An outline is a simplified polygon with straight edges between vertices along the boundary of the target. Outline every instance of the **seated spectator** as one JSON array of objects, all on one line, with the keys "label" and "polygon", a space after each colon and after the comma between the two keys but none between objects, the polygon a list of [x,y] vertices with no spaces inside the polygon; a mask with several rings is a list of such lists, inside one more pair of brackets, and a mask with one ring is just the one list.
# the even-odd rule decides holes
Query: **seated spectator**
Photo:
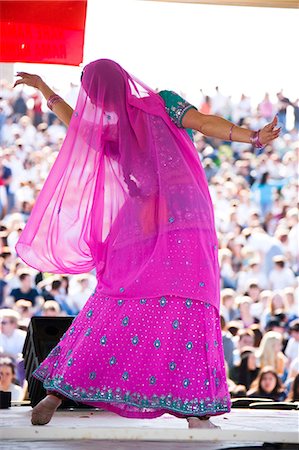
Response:
[{"label": "seated spectator", "polygon": [[234,289],[236,285],[236,275],[233,269],[232,264],[232,253],[230,249],[227,248],[223,249],[223,248],[219,250],[219,258],[220,266],[221,284],[223,289],[229,288]]},{"label": "seated spectator", "polygon": [[[6,280],[8,284],[10,293],[12,289],[20,287],[20,284],[19,275],[23,272],[24,268],[24,264],[21,259],[17,258],[11,263],[8,274],[6,276]],[[11,232],[9,236],[12,237],[13,234],[13,246],[16,241],[15,232],[15,230]],[[19,224],[18,229],[20,230],[24,229]],[[20,233],[18,230],[17,233],[17,237],[18,239]]]},{"label": "seated spectator", "polygon": [[237,333],[238,335],[239,330],[243,329],[243,325],[241,321],[239,320],[234,320],[227,323],[227,329],[229,332],[234,338],[234,342],[237,342],[238,340]]},{"label": "seated spectator", "polygon": [[295,280],[296,282],[295,276],[292,270],[288,267],[286,267],[286,258],[282,255],[277,255],[272,258],[274,263],[274,268],[270,271],[269,278],[271,289],[276,290],[284,289],[288,287],[295,287]]},{"label": "seated spectator", "polygon": [[22,299],[19,299],[15,304],[13,308],[16,311],[20,314],[21,319],[19,323],[19,325],[21,325],[27,329],[29,325],[31,318],[34,314],[32,305],[30,301]]},{"label": "seated spectator", "polygon": [[54,300],[47,300],[44,304],[42,308],[42,316],[47,317],[56,317],[61,315],[61,310],[59,304]]},{"label": "seated spectator", "polygon": [[266,289],[268,285],[268,280],[261,268],[260,262],[259,258],[255,257],[256,258],[251,258],[248,262],[248,268],[243,270],[239,272],[238,277],[237,288],[238,292],[245,292],[246,288],[251,280],[256,280],[256,284],[262,289]]},{"label": "seated spectator", "polygon": [[51,283],[50,291],[44,290],[43,293],[44,300],[48,301],[51,300],[55,300],[59,305],[62,311],[63,311],[68,315],[73,315],[74,313],[68,302],[68,300],[65,294],[60,292],[61,287],[63,282],[59,279],[54,279]]},{"label": "seated spectator", "polygon": [[259,370],[256,363],[255,349],[248,347],[244,347],[240,354],[240,364],[234,367],[230,374],[231,379],[238,385],[242,385],[248,390],[252,383],[256,378],[258,376]]},{"label": "seated spectator", "polygon": [[50,126],[48,126],[47,133],[48,133],[49,141],[52,144],[57,144],[61,138],[64,138],[66,131],[65,127],[61,121],[55,116],[54,120]]},{"label": "seated spectator", "polygon": [[240,356],[244,347],[253,347],[254,341],[254,334],[252,330],[250,329],[239,329],[234,339],[235,347],[235,349],[233,353],[233,362],[234,366],[238,366],[241,362],[241,356]]},{"label": "seated spectator", "polygon": [[227,378],[228,389],[231,397],[245,397],[246,395],[246,390],[245,386],[241,385],[237,385],[229,376],[229,369],[228,365],[225,360],[226,379]]},{"label": "seated spectator", "polygon": [[265,327],[265,330],[266,332],[273,331],[280,334],[280,335],[284,335],[286,328],[285,322],[280,321],[279,317],[273,316],[274,317],[270,317],[270,319],[267,323]]},{"label": "seated spectator", "polygon": [[16,360],[19,359],[22,353],[25,340],[26,336],[26,332],[22,330],[18,329],[18,322],[20,319],[20,315],[15,311],[11,309],[0,309],[0,323],[1,327],[0,336],[0,352],[7,355]]},{"label": "seated spectator", "polygon": [[287,398],[287,401],[295,402],[299,402],[299,374],[298,372],[296,376],[293,380],[291,385],[290,392]]},{"label": "seated spectator", "polygon": [[3,246],[1,250],[0,257],[2,261],[2,270],[5,277],[8,273],[9,273],[11,264],[12,264],[13,259],[13,255],[11,251],[9,246]]},{"label": "seated spectator", "polygon": [[221,291],[221,314],[224,318],[226,322],[228,322],[235,319],[238,315],[238,311],[235,305],[235,300],[234,302],[235,294],[235,293],[233,289],[227,288],[222,290]]},{"label": "seated spectator", "polygon": [[260,300],[261,289],[259,285],[257,280],[251,279],[248,283],[246,293],[245,291],[244,296],[246,296],[250,297],[251,301],[252,301],[250,307],[250,313],[256,320],[256,322],[259,322],[261,317],[264,310],[264,306],[262,302]]},{"label": "seated spectator", "polygon": [[233,337],[231,333],[226,329],[226,323],[224,317],[221,315],[220,317],[222,334],[222,338],[224,353],[224,357],[228,367],[230,370],[233,366],[233,352],[234,348]]},{"label": "seated spectator", "polygon": [[19,274],[20,287],[18,288],[12,289],[9,296],[7,300],[9,307],[18,300],[23,299],[30,301],[35,308],[35,310],[39,308],[43,303],[44,301],[37,291],[37,289],[32,287],[32,279],[30,273],[24,271]]},{"label": "seated spectator", "polygon": [[263,332],[261,330],[260,324],[253,324],[248,328],[251,329],[253,331],[254,335],[254,348],[258,348],[260,346],[260,342],[261,342],[263,336]]},{"label": "seated spectator", "polygon": [[280,402],[285,400],[287,395],[286,391],[280,378],[273,367],[269,366],[265,366],[260,372],[258,376],[253,382],[250,389],[247,394],[248,397],[255,397],[272,399],[274,401]]},{"label": "seated spectator", "polygon": [[89,274],[81,274],[75,277],[77,285],[76,287],[73,287],[71,294],[69,297],[69,302],[71,307],[75,314],[78,314],[84,306],[87,300],[93,292],[93,277]]},{"label": "seated spectator", "polygon": [[6,358],[0,358],[0,391],[11,392],[11,401],[22,401],[24,398],[24,392],[23,388],[16,384],[15,383],[15,366],[10,358],[4,357]]},{"label": "seated spectator", "polygon": [[32,121],[30,117],[26,115],[23,115],[18,121],[19,128],[19,132],[26,150],[30,148],[30,147],[34,147],[35,143],[36,133],[36,129],[32,123]]},{"label": "seated spectator", "polygon": [[299,371],[299,354],[292,362],[289,367],[288,374],[288,379],[291,379],[295,377]]},{"label": "seated spectator", "polygon": [[258,323],[258,319],[252,316],[251,311],[252,299],[248,296],[240,296],[236,297],[236,303],[238,307],[239,314],[237,318],[238,319],[242,321],[245,328],[246,328],[253,324],[254,323]]},{"label": "seated spectator", "polygon": [[288,365],[290,365],[299,355],[299,319],[296,319],[289,324],[289,330],[290,338],[288,341],[284,352],[288,359]]},{"label": "seated spectator", "polygon": [[268,304],[262,316],[262,325],[265,329],[267,324],[267,323],[274,318],[275,314],[279,311],[279,313],[283,312],[287,313],[287,305],[285,299],[282,294],[281,291],[274,291],[276,292],[272,292],[272,294],[268,299]]},{"label": "seated spectator", "polygon": [[261,341],[259,349],[257,354],[259,359],[259,367],[262,369],[267,366],[271,366],[280,377],[284,377],[287,366],[287,360],[286,356],[282,353],[282,336],[280,333],[273,331],[266,332]]},{"label": "seated spectator", "polygon": [[289,315],[289,320],[291,321],[297,318],[299,318],[299,300],[298,296],[299,295],[295,296],[295,291],[294,287],[289,287],[284,289],[282,294],[284,301],[284,302],[287,306],[287,310]]}]

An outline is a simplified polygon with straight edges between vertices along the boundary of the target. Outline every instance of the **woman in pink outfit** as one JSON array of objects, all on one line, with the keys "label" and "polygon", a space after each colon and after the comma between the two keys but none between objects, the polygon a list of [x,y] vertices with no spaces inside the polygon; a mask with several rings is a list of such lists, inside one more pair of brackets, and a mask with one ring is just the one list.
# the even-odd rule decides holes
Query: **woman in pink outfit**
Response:
[{"label": "woman in pink outfit", "polygon": [[230,411],[230,400],[226,381],[219,315],[219,280],[218,247],[212,204],[204,172],[193,144],[186,129],[196,129],[207,135],[263,145],[277,137],[276,119],[258,133],[236,126],[220,117],[201,114],[191,105],[171,92],[165,90],[159,95],[111,60],[101,59],[88,64],[83,70],[79,95],[74,111],[37,76],[21,72],[15,85],[22,83],[39,88],[55,113],[68,127],[66,138],[16,246],[17,253],[27,264],[40,270],[55,273],[81,273],[96,269],[98,283],[96,289],[61,340],[35,371],[33,375],[43,382],[48,394],[32,411],[32,424],[47,424],[64,397],[109,410],[130,418],[152,418],[168,413],[189,420],[189,426],[212,426],[209,417]]}]

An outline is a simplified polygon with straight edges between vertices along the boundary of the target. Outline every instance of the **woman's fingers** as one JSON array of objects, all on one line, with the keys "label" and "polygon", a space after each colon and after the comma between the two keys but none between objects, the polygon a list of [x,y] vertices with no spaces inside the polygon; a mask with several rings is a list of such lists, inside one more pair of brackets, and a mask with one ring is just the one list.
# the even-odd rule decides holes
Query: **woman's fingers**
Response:
[{"label": "woman's fingers", "polygon": [[22,83],[35,88],[38,88],[38,85],[41,79],[40,76],[39,76],[35,74],[31,74],[24,72],[17,72],[16,76],[22,77],[20,79],[16,80],[16,81],[13,87],[14,87],[17,85]]},{"label": "woman's fingers", "polygon": [[13,86],[14,87],[19,84],[24,83],[24,81],[22,80],[19,80],[15,81],[15,82]]},{"label": "woman's fingers", "polygon": [[268,144],[279,136],[281,129],[282,128],[274,129],[270,128],[272,123],[274,122],[276,125],[276,121],[272,121],[272,122],[264,127],[262,131],[263,131],[263,135],[262,140],[265,144],[266,145]]},{"label": "woman's fingers", "polygon": [[14,86],[14,87],[19,84],[28,84],[26,83],[26,79],[25,77],[20,79],[19,79],[15,81]]},{"label": "woman's fingers", "polygon": [[29,76],[32,75],[26,72],[16,72],[16,75],[19,76]]},{"label": "woman's fingers", "polygon": [[268,124],[264,127],[268,130],[272,130],[270,131],[274,130],[274,129],[276,126],[278,122],[278,119],[276,115],[273,120]]}]

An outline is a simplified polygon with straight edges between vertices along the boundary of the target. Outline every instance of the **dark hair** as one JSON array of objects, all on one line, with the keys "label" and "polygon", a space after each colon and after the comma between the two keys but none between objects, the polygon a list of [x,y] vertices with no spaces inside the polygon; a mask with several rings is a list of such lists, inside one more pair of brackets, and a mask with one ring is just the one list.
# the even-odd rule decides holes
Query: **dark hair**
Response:
[{"label": "dark hair", "polygon": [[269,171],[268,173],[267,171],[263,173],[261,177],[260,183],[258,184],[262,185],[265,185],[267,181],[268,175],[269,177]]},{"label": "dark hair", "polygon": [[68,294],[69,288],[69,276],[67,275],[62,275],[61,277],[61,281],[66,281],[66,285],[65,289],[67,295]]},{"label": "dark hair", "polygon": [[261,341],[263,336],[263,334],[260,328],[260,325],[258,324],[253,324],[248,328],[251,329],[253,331],[254,335],[254,347],[259,347]]},{"label": "dark hair", "polygon": [[224,316],[222,315],[220,315],[220,318],[221,330],[224,330],[226,326],[226,322]]},{"label": "dark hair", "polygon": [[248,362],[249,356],[253,354],[254,356],[254,349],[247,348],[242,351],[240,355],[241,358],[241,362],[239,368],[238,384],[244,385],[246,388],[246,390],[248,390],[253,381],[257,378],[259,371],[260,370],[257,368],[251,371],[248,367]]},{"label": "dark hair", "polygon": [[290,332],[295,331],[299,331],[299,319],[296,319],[292,320],[289,324],[289,328]]},{"label": "dark hair", "polygon": [[15,366],[12,360],[8,357],[4,357],[0,358],[0,366],[7,366],[11,368],[13,376],[15,376]]},{"label": "dark hair", "polygon": [[59,280],[54,280],[52,283],[51,288],[55,290],[59,289],[61,286],[62,282]]},{"label": "dark hair", "polygon": [[[264,366],[266,367],[262,368],[258,376],[253,382],[251,386],[250,385],[251,390],[257,390],[259,395],[267,396],[268,395],[273,395],[275,396],[285,391],[282,382],[280,378],[272,366]],[[263,377],[270,372],[274,376],[276,380],[276,382],[275,387],[271,393],[268,393],[263,390],[262,385]]]},{"label": "dark hair", "polygon": [[287,400],[294,402],[299,402],[299,372],[295,377],[291,385],[290,392],[288,397]]},{"label": "dark hair", "polygon": [[30,274],[26,272],[22,272],[24,273],[21,273],[19,277],[20,281],[23,281],[26,277],[30,276]]}]

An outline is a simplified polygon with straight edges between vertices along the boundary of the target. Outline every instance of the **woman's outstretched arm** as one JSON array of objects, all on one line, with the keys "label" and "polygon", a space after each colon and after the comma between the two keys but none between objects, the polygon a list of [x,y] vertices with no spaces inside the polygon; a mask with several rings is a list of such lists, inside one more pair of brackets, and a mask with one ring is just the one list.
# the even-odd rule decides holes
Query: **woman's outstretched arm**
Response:
[{"label": "woman's outstretched arm", "polygon": [[[252,134],[252,130],[238,126],[227,120],[221,117],[213,115],[203,114],[193,108],[186,112],[182,120],[182,124],[184,128],[189,128],[200,131],[202,134],[228,141],[231,137],[232,141],[251,143],[250,138]],[[266,145],[279,136],[280,128],[275,128],[277,124],[277,116],[275,116],[273,121],[260,130],[259,136],[260,142],[264,145]]]},{"label": "woman's outstretched arm", "polygon": [[[54,95],[55,93],[42,79],[39,75],[31,74],[24,72],[17,72],[17,76],[22,77],[16,81],[13,87],[20,84],[25,84],[29,86],[35,87],[37,89],[42,93],[46,100],[48,100],[50,96]],[[69,125],[73,112],[73,110],[70,105],[66,103],[62,98],[61,101],[54,103],[52,110],[63,123],[67,126]]]}]

